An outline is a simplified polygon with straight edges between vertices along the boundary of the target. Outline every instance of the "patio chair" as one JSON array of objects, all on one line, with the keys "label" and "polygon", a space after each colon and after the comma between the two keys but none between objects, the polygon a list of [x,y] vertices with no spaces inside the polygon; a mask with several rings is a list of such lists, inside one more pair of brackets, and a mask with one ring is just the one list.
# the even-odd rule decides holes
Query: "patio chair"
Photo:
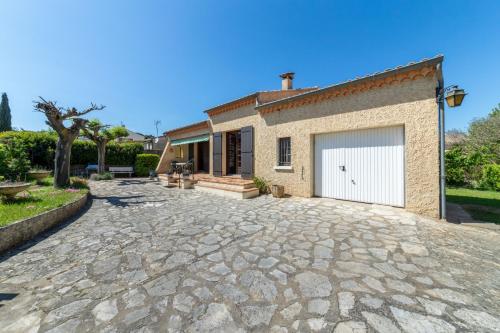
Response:
[{"label": "patio chair", "polygon": [[187,161],[183,168],[183,169],[182,173],[184,177],[188,177],[192,175],[193,175],[194,167],[194,160],[192,159],[188,161]]}]

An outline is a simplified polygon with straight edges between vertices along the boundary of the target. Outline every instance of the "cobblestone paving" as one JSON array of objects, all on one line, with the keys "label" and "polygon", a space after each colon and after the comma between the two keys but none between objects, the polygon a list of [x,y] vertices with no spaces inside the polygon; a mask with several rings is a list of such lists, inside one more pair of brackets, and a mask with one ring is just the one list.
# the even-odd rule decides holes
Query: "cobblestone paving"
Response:
[{"label": "cobblestone paving", "polygon": [[252,200],[235,200],[190,190],[166,189],[157,183],[135,180],[93,183],[94,200],[90,209],[71,223],[25,247],[1,258],[0,269],[0,332],[225,332],[423,332],[500,331],[500,284],[499,235],[494,232],[436,222],[396,209],[321,199],[259,197]]}]

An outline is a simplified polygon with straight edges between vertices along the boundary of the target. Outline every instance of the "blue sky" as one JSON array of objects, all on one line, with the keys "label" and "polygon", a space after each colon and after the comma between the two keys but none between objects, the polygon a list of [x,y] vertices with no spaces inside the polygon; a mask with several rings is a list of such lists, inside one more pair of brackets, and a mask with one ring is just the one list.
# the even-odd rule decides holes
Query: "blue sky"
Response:
[{"label": "blue sky", "polygon": [[469,93],[462,107],[446,110],[447,128],[466,128],[471,119],[486,115],[500,100],[500,1],[272,1],[175,1],[88,0],[84,1],[50,0],[3,0],[1,5],[2,27],[0,31],[0,90],[9,94],[14,126],[26,129],[45,129],[43,114],[32,112],[32,102],[38,95],[58,101],[63,106],[86,107],[91,101],[107,105],[106,109],[88,116],[101,118],[107,124],[124,124],[132,130],[155,134],[154,120],[161,120],[160,131],[166,130],[204,119],[202,111],[210,107],[259,90],[280,89],[279,74],[286,71],[296,71],[295,87],[324,86],[439,54],[445,54],[444,72],[446,84],[458,84]]}]

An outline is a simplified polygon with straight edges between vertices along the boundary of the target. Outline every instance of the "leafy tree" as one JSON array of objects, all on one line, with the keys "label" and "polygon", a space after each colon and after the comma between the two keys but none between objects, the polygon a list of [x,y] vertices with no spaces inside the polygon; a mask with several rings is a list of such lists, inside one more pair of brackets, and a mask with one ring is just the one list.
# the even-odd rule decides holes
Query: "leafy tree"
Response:
[{"label": "leafy tree", "polygon": [[487,117],[474,120],[469,126],[467,143],[469,150],[477,150],[482,148],[487,150],[491,158],[490,163],[500,163],[500,104],[493,109]]},{"label": "leafy tree", "polygon": [[[57,132],[58,137],[58,141],[56,146],[54,168],[54,187],[66,187],[70,185],[70,170],[71,148],[75,140],[88,121],[80,117],[92,111],[105,109],[103,105],[99,106],[93,103],[89,108],[79,111],[75,108],[65,108],[57,106],[56,102],[44,100],[41,96],[39,101],[35,102],[34,107],[36,111],[44,113],[47,119],[46,123]],[[70,125],[66,125],[69,121]]]},{"label": "leafy tree", "polygon": [[101,174],[105,172],[105,162],[106,146],[108,142],[117,138],[121,137],[125,137],[129,134],[125,127],[121,126],[117,126],[112,128],[108,125],[103,125],[98,119],[90,120],[82,130],[82,134],[86,137],[96,143],[98,155],[98,173]]},{"label": "leafy tree", "polygon": [[7,95],[6,93],[3,93],[1,98],[0,109],[0,132],[6,131],[10,131],[12,130],[11,121],[11,112]]}]

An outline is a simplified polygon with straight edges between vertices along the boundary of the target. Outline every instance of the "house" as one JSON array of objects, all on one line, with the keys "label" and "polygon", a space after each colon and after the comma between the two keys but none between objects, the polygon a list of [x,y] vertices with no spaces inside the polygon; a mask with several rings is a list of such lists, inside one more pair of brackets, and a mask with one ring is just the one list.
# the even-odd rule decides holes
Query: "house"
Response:
[{"label": "house", "polygon": [[281,74],[282,90],[257,92],[205,110],[208,120],[166,132],[169,139],[158,168],[158,172],[165,172],[172,160],[195,160],[195,172],[208,172],[209,176],[200,186],[207,185],[206,181],[213,182],[212,187],[235,175],[244,180],[259,176],[274,184],[284,185],[286,194],[308,197],[316,196],[402,207],[410,211],[434,217],[440,216],[439,125],[436,89],[442,81],[442,55],[322,88],[293,89],[294,73]]},{"label": "house", "polygon": [[121,137],[116,139],[117,142],[143,142],[146,140],[146,136],[140,133],[132,131],[128,129],[126,129],[128,133],[129,134],[125,137]]}]

